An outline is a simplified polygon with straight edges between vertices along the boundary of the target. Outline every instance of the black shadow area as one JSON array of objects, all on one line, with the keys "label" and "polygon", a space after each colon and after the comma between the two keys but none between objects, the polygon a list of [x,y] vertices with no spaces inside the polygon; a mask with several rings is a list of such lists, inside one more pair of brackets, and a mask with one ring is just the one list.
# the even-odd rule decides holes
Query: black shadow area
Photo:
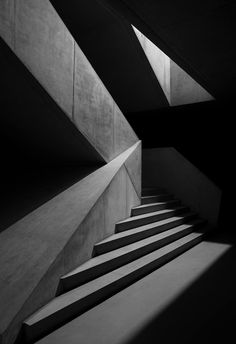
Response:
[{"label": "black shadow area", "polygon": [[2,173],[1,180],[2,181],[0,198],[1,202],[0,209],[0,232],[6,229],[17,221],[48,201],[74,184],[78,182],[97,169],[100,166],[74,166],[40,167],[30,166],[32,167],[17,169],[6,173]]}]

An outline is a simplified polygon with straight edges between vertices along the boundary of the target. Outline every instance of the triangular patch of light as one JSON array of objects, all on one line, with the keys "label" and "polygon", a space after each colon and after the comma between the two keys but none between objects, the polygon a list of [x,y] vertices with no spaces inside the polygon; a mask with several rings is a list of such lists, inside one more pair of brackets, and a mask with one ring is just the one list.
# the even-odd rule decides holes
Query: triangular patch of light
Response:
[{"label": "triangular patch of light", "polygon": [[166,97],[169,103],[169,105],[173,106],[194,103],[212,100],[214,99],[209,93],[190,76],[173,61],[154,44],[136,28],[132,26],[135,33],[153,70]]}]

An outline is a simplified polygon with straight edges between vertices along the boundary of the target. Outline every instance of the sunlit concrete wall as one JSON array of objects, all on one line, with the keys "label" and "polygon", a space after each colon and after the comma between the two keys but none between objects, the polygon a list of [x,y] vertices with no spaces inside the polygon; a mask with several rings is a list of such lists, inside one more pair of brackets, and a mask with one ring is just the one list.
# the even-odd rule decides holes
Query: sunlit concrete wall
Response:
[{"label": "sunlit concrete wall", "polygon": [[171,102],[170,87],[170,61],[169,57],[165,55],[162,51],[147,38],[137,29],[133,26],[134,31],[142,47],[151,66],[156,76],[169,103]]},{"label": "sunlit concrete wall", "polygon": [[170,72],[171,76],[170,80],[171,96],[171,105],[173,106],[187,104],[200,102],[213,100],[214,98],[202,87],[192,78],[177,65],[174,61],[170,60]]},{"label": "sunlit concrete wall", "polygon": [[0,0],[0,35],[58,105],[107,162],[139,140],[109,93],[55,10],[49,0]]},{"label": "sunlit concrete wall", "polygon": [[173,106],[206,101],[215,99],[202,87],[163,52],[137,29],[133,27],[135,33],[145,53],[147,58],[170,105]]}]

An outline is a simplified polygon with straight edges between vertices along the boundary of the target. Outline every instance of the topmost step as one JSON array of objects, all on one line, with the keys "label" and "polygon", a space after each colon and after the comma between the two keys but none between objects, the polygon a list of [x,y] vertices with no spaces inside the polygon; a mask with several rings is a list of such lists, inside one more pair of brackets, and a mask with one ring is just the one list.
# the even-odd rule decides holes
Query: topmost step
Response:
[{"label": "topmost step", "polygon": [[142,196],[149,196],[161,194],[165,194],[166,192],[167,191],[163,188],[159,187],[147,187],[142,189]]}]

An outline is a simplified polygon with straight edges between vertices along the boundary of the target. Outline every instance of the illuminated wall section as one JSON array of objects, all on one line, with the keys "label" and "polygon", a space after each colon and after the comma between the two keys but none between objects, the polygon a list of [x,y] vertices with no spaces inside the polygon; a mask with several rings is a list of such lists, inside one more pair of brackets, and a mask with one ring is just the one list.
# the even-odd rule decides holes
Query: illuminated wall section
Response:
[{"label": "illuminated wall section", "polygon": [[214,98],[201,86],[191,77],[146,37],[138,30],[134,26],[133,28],[135,33],[141,45],[152,68],[158,80],[168,101],[170,106],[174,106],[213,100]]}]

